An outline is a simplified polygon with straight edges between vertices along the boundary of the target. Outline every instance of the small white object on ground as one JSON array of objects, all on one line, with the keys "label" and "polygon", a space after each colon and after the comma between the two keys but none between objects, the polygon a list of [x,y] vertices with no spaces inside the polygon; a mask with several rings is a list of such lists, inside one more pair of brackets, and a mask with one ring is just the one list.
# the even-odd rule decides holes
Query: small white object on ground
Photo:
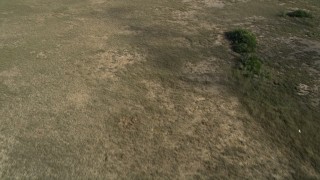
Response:
[{"label": "small white object on ground", "polygon": [[301,130],[299,128],[299,133],[301,133]]}]

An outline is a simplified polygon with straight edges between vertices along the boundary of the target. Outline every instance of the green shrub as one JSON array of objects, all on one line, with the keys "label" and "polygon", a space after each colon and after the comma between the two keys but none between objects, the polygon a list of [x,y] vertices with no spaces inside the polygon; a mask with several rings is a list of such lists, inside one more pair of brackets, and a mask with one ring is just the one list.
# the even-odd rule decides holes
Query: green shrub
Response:
[{"label": "green shrub", "polygon": [[259,57],[258,57],[255,55],[246,55],[241,58],[241,63],[240,68],[243,70],[246,75],[260,75],[261,73],[262,62]]},{"label": "green shrub", "polygon": [[232,42],[232,47],[235,52],[240,53],[250,53],[255,51],[257,43],[256,40],[256,36],[255,38],[254,34],[247,30],[239,29],[229,32],[226,33],[227,38]]},{"label": "green shrub", "polygon": [[311,13],[308,12],[303,10],[294,10],[296,11],[289,12],[285,15],[288,15],[290,17],[307,18],[312,18],[312,17]]}]

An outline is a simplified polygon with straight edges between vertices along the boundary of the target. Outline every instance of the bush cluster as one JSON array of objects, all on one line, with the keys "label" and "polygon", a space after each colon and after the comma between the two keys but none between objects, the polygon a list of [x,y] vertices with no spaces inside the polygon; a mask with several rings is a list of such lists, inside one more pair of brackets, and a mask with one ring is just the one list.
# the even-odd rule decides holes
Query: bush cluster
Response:
[{"label": "bush cluster", "polygon": [[243,70],[244,74],[247,76],[256,75],[260,75],[261,73],[262,62],[258,56],[254,54],[255,50],[256,52],[257,42],[255,35],[251,32],[247,30],[241,29],[236,29],[236,30],[229,32],[226,33],[226,37],[231,41],[232,45],[232,49],[236,52],[241,54],[242,56],[240,62],[240,69]]},{"label": "bush cluster", "polygon": [[[259,75],[263,74],[265,73],[261,73],[262,66],[262,62],[261,60],[255,53],[257,46],[257,41],[255,35],[251,32],[247,30],[243,29],[235,29],[235,30],[228,32],[225,33],[226,37],[231,43],[233,51],[237,53],[241,54],[240,67],[240,68],[246,76]],[[294,10],[296,11],[287,12],[287,13],[283,12],[283,16],[295,17],[300,18],[311,18],[313,17],[311,13],[304,10]]]}]

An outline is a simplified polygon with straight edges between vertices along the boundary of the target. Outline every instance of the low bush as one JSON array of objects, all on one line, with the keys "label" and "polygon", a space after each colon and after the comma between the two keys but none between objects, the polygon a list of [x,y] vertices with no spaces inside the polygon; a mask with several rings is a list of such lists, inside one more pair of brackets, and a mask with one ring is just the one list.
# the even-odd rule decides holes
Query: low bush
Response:
[{"label": "low bush", "polygon": [[290,17],[307,18],[312,18],[312,17],[311,13],[308,12],[304,10],[294,10],[296,11],[288,12],[286,15]]},{"label": "low bush", "polygon": [[250,53],[255,52],[256,47],[257,43],[256,38],[254,35],[254,34],[247,30],[242,29],[239,29],[229,32],[226,33],[226,37],[232,42],[232,47],[235,52],[240,53]]},{"label": "low bush", "polygon": [[262,62],[260,58],[255,55],[246,55],[241,58],[240,69],[242,69],[243,70],[245,75],[260,75],[261,73]]}]

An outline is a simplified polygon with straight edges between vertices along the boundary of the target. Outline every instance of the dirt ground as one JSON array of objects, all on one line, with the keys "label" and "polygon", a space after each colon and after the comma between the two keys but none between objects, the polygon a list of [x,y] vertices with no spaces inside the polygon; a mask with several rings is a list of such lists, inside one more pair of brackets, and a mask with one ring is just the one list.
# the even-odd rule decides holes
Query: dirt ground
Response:
[{"label": "dirt ground", "polygon": [[[0,179],[320,179],[320,104],[320,20],[320,1],[313,0],[129,0],[0,0]],[[250,81],[234,75],[234,67],[239,56],[232,51],[223,33],[236,28],[244,28],[253,31],[258,39],[259,48],[258,53],[267,61],[263,64],[270,73],[271,79],[262,81],[258,88]],[[280,13],[298,8],[311,11],[315,18],[306,20],[284,17]]]}]

